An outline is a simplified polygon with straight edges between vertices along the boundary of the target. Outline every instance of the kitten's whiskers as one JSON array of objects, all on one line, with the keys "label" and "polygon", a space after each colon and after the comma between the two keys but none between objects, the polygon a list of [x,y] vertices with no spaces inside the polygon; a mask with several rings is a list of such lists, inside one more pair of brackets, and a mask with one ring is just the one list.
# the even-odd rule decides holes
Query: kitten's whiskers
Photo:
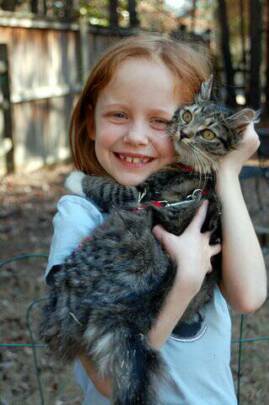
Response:
[{"label": "kitten's whiskers", "polygon": [[205,174],[205,165],[203,160],[199,154],[199,149],[194,145],[192,144],[190,145],[193,153],[192,154],[194,160],[194,164],[195,164],[198,171],[200,175],[200,180],[203,174]]},{"label": "kitten's whiskers", "polygon": [[194,164],[197,165],[198,170],[199,174],[199,187],[203,189],[206,185],[208,176],[208,166],[204,160],[201,156],[200,151],[195,145],[191,145],[193,152]]},{"label": "kitten's whiskers", "polygon": [[193,145],[194,148],[197,153],[197,157],[198,155],[201,162],[203,165],[203,170],[204,168],[203,174],[207,174],[213,172],[211,171],[216,169],[216,165],[214,160],[206,153],[202,150],[198,148],[196,147],[198,146]]}]

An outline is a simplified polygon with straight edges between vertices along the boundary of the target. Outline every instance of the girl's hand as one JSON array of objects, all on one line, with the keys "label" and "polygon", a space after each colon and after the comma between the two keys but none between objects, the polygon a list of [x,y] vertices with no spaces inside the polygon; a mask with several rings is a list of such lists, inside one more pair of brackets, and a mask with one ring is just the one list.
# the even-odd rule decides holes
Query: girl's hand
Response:
[{"label": "girl's hand", "polygon": [[208,201],[204,201],[198,210],[190,225],[187,227],[182,235],[176,236],[166,231],[159,225],[153,228],[153,232],[155,236],[161,243],[171,258],[177,265],[178,271],[175,283],[179,283],[180,287],[188,290],[193,296],[199,291],[205,276],[208,272],[212,271],[210,258],[221,251],[221,245],[219,244],[213,246],[209,244],[210,236],[210,232],[201,233],[201,229],[205,219],[207,211]]},{"label": "girl's hand", "polygon": [[237,149],[231,152],[222,159],[219,164],[219,168],[217,176],[226,171],[231,172],[236,175],[240,175],[239,174],[243,166],[246,162],[256,151],[260,145],[260,141],[257,133],[254,128],[254,124],[252,123],[247,126],[247,127],[244,133],[243,138]]}]

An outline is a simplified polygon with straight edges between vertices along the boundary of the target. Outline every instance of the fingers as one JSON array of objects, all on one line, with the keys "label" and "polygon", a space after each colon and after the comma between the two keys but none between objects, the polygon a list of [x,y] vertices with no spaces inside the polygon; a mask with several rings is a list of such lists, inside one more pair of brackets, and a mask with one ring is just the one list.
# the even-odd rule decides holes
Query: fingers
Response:
[{"label": "fingers", "polygon": [[153,227],[152,231],[154,235],[157,239],[160,239],[161,237],[163,228],[159,225],[157,225]]},{"label": "fingers", "polygon": [[[210,251],[211,257],[216,255],[221,252],[221,244],[217,244],[215,245],[211,245],[210,248],[211,250]],[[211,264],[207,271],[207,273],[211,273],[213,270],[213,266],[212,268]]]},{"label": "fingers", "polygon": [[206,217],[208,206],[208,200],[204,200],[200,207],[198,209],[190,225],[188,226],[198,228],[200,231],[201,229]]},{"label": "fingers", "polygon": [[246,128],[245,133],[245,134],[243,135],[252,137],[256,138],[260,138],[259,137],[255,129],[254,124],[252,121]]},{"label": "fingers", "polygon": [[222,249],[221,244],[217,244],[215,245],[211,245],[211,248],[212,256],[216,255],[221,252]]},{"label": "fingers", "polygon": [[164,243],[164,239],[166,232],[160,225],[156,225],[152,230],[152,231],[154,235],[162,244]]},{"label": "fingers", "polygon": [[174,256],[174,250],[177,250],[174,248],[173,250],[174,243],[171,241],[175,241],[175,238],[178,238],[163,229],[160,225],[158,225],[154,227],[152,231],[154,236],[158,239],[161,244],[170,256]]},{"label": "fingers", "polygon": [[210,249],[211,256],[213,256],[221,252],[222,248],[222,247],[221,243],[216,243],[211,245],[210,243],[210,239],[213,231],[208,231],[202,234],[204,237]]},{"label": "fingers", "polygon": [[260,141],[259,136],[256,131],[253,123],[250,123],[247,127],[244,134],[243,140],[246,145],[251,152],[254,151],[256,151],[260,144]]}]

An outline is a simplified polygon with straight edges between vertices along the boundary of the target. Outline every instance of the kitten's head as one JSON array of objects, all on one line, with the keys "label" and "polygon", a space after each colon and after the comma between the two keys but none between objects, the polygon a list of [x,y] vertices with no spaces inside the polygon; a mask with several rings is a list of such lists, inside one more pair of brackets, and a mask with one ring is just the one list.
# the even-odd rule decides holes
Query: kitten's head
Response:
[{"label": "kitten's head", "polygon": [[168,126],[168,132],[173,141],[178,161],[193,167],[197,171],[204,173],[208,173],[217,169],[219,159],[224,156],[230,151],[236,148],[242,138],[243,133],[247,125],[257,119],[258,115],[254,110],[247,108],[235,113],[220,105],[210,100],[213,79],[212,75],[207,82],[203,82],[199,93],[195,98],[194,103],[189,105],[185,105],[176,110],[172,119]]}]

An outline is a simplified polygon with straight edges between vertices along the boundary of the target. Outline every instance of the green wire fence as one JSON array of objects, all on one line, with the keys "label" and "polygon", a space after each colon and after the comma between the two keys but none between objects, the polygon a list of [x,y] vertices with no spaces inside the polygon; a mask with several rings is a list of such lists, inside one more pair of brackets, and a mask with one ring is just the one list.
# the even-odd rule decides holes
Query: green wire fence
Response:
[{"label": "green wire fence", "polygon": [[[45,405],[44,390],[41,379],[41,370],[38,364],[37,351],[46,349],[46,345],[38,342],[35,339],[32,326],[33,324],[32,316],[34,308],[38,306],[48,298],[44,297],[32,301],[28,307],[26,313],[26,324],[30,340],[31,343],[10,343],[0,342],[0,349],[24,348],[26,347],[31,348],[32,352],[34,370],[36,378],[38,392],[41,405]],[[248,343],[259,342],[269,342],[269,336],[259,336],[251,338],[243,338],[246,315],[240,315],[240,324],[239,337],[232,340],[232,344],[237,346],[238,350],[238,354],[236,376],[236,383],[238,404],[240,404],[241,392],[242,362],[243,346]],[[30,259],[44,258],[46,259],[49,255],[42,253],[30,254],[23,254],[4,260],[0,261],[0,269],[8,264]]]}]

